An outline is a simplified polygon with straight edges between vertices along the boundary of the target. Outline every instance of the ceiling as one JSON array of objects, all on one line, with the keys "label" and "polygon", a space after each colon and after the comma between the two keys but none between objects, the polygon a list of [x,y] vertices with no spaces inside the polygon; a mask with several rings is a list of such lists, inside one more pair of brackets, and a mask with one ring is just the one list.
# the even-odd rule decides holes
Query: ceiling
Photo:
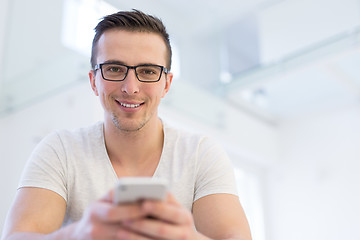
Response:
[{"label": "ceiling", "polygon": [[[304,52],[297,55],[272,64],[264,65],[243,73],[236,79],[227,86],[227,97],[228,101],[239,107],[247,109],[267,120],[272,121],[278,121],[293,118],[301,117],[317,112],[346,106],[350,104],[360,104],[360,31],[349,35],[331,44],[325,44],[308,52]],[[335,50],[334,45],[339,45]]]},{"label": "ceiling", "polygon": [[187,36],[195,34],[204,34],[207,32],[211,32],[218,31],[235,21],[244,14],[255,11],[257,9],[284,0],[254,0],[250,1],[240,0],[225,0],[221,1],[215,0],[209,0],[205,2],[201,0],[189,0],[177,1],[159,0],[155,1],[139,0],[126,1],[110,0],[105,1],[120,9],[128,10],[131,9],[139,9],[145,12],[150,13],[161,18],[165,23],[170,33],[175,36],[179,33],[186,33]]},{"label": "ceiling", "polygon": [[[223,84],[226,101],[240,109],[248,111],[267,121],[277,122],[286,119],[299,117],[319,111],[360,102],[360,0],[288,0],[268,1],[264,0],[248,1],[220,1],[212,0],[204,2],[199,0],[173,1],[160,0],[155,4],[148,1],[136,0],[131,2],[131,8],[139,8],[162,17],[172,35],[178,36],[185,33],[189,36],[206,35],[211,36],[215,32],[224,33],[232,39],[230,54],[233,64],[238,65],[241,71],[231,73],[230,78]],[[119,8],[130,8],[130,4],[123,3],[113,0],[108,1]],[[249,51],[258,56],[245,56]],[[247,69],[242,69],[247,63],[252,63]],[[257,33],[250,37],[250,31]],[[243,52],[244,59],[240,59]]]},{"label": "ceiling", "polygon": [[[254,0],[250,1],[238,0],[210,1],[191,0],[177,1],[159,0],[155,1],[139,0],[126,1],[105,0],[118,9],[126,10],[134,8],[161,17],[175,42],[180,43],[179,52],[182,68],[181,77],[193,84],[194,88],[206,89],[234,107],[251,113],[266,121],[277,122],[287,119],[299,117],[326,109],[360,103],[360,0]],[[64,47],[59,40],[63,18],[61,11],[39,12],[39,5],[49,10],[53,6],[57,9],[61,8],[62,1],[51,4],[44,0],[37,0],[30,3],[24,0],[16,0],[11,3],[12,18],[9,24],[6,54],[9,62],[29,58],[28,65],[21,67],[28,72],[27,68],[37,69],[34,65],[51,62],[48,58],[55,56],[63,62],[74,58],[74,53]],[[21,22],[25,16],[28,20],[28,26],[44,24],[43,28],[53,33],[48,35],[28,34],[26,43],[18,36],[16,24],[20,21],[25,30],[26,22]],[[78,72],[86,72],[89,57],[78,55]],[[70,2],[101,2],[101,0],[66,0]],[[20,31],[21,34],[37,30],[29,27],[27,31]],[[29,7],[34,7],[33,11],[25,11]],[[43,17],[32,16],[35,12]],[[45,49],[42,54],[36,49]],[[77,79],[85,77],[78,74]],[[46,23],[41,19],[50,19]],[[34,79],[39,79],[34,73]],[[10,86],[14,81],[8,81]],[[42,46],[34,46],[35,43]]]},{"label": "ceiling", "polygon": [[345,106],[349,104],[360,104],[360,1],[347,0],[343,1],[305,1],[286,1],[258,12],[259,25],[261,30],[261,63],[248,71],[240,72],[227,87],[227,97],[230,102],[240,107],[249,109],[260,116],[268,120],[275,121],[301,117],[321,111]]}]

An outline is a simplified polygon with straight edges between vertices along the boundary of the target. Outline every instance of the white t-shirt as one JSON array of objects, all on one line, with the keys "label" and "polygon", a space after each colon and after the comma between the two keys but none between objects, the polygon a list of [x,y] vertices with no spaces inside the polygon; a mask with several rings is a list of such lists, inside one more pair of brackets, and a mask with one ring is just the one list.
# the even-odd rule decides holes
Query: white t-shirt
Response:
[{"label": "white t-shirt", "polygon": [[[84,211],[90,203],[100,198],[116,185],[117,176],[109,159],[104,142],[103,123],[100,122],[89,127],[71,131],[62,130],[54,132],[42,140],[33,152],[24,170],[19,187],[36,187],[48,189],[55,192],[65,199],[67,207],[63,226],[80,219]],[[170,190],[181,204],[191,211],[193,202],[200,198],[210,194],[221,193],[237,194],[235,180],[231,163],[222,148],[214,141],[207,137],[192,134],[172,128],[164,123],[164,144],[162,154],[154,176],[168,180]]]}]

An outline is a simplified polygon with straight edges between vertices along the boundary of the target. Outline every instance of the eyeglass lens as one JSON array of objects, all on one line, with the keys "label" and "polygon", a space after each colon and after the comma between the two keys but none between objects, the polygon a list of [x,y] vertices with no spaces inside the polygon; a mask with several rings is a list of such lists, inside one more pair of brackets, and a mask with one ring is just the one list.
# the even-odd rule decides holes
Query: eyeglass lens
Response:
[{"label": "eyeglass lens", "polygon": [[[126,66],[115,64],[105,64],[107,65],[102,65],[102,70],[103,76],[105,79],[112,80],[121,80],[125,79],[128,70]],[[158,81],[160,77],[162,69],[160,66],[153,66],[149,65],[151,66],[138,66],[135,68],[136,74],[139,80],[142,81]]]}]

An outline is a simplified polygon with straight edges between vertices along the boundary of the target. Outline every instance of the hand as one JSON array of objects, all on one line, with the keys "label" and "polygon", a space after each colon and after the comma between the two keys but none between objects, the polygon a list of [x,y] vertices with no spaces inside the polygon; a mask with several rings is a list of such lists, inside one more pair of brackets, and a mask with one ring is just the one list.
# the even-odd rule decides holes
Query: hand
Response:
[{"label": "hand", "polygon": [[110,239],[121,239],[121,235],[124,222],[133,221],[144,218],[147,214],[144,210],[140,203],[131,204],[113,205],[113,191],[110,191],[106,196],[92,204],[86,211],[83,216],[81,220],[75,224],[71,235],[71,239],[79,239],[94,240],[99,239],[103,240]]},{"label": "hand", "polygon": [[120,231],[119,236],[123,239],[195,239],[201,236],[200,234],[196,233],[193,222],[192,214],[179,203],[175,199],[173,195],[169,193],[165,202],[146,200],[141,203],[141,210],[144,215],[149,216],[146,218],[134,218],[133,220],[127,221],[123,224],[123,227]]}]

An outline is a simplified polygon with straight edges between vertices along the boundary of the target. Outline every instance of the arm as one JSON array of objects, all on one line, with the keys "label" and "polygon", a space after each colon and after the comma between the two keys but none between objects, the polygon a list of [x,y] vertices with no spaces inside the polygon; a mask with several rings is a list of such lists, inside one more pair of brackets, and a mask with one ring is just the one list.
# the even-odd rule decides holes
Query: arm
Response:
[{"label": "arm", "polygon": [[231,239],[250,240],[251,236],[248,223],[244,212],[237,196],[236,180],[234,174],[233,167],[231,162],[223,148],[217,143],[209,139],[209,141],[203,141],[200,147],[198,165],[197,178],[195,188],[195,193],[193,207],[193,213],[195,225],[198,231],[211,238],[218,239]]},{"label": "arm", "polygon": [[[9,212],[5,226],[4,225],[3,239],[41,239],[41,234],[45,234],[50,233],[60,228],[65,215],[66,205],[65,201],[61,196],[50,190],[39,188],[20,188],[16,195],[15,200]],[[30,234],[25,234],[26,231]]]},{"label": "arm", "polygon": [[[186,209],[180,205],[170,193],[166,202],[151,201],[144,201],[142,205],[143,212],[147,215],[154,217],[152,218],[142,219],[126,222],[125,236],[129,238],[134,239],[141,236],[145,236],[149,239],[198,239],[228,239],[251,240],[250,230],[244,213],[237,197],[229,194],[215,194],[206,196],[196,201],[193,207],[193,215]],[[194,227],[195,223],[196,231]]]},{"label": "arm", "polygon": [[196,229],[203,234],[213,239],[228,239],[251,240],[251,236],[249,226],[244,212],[237,196],[229,194],[213,194],[201,198],[196,201],[193,206],[193,215]]},{"label": "arm", "polygon": [[105,196],[91,205],[85,212],[81,220],[63,228],[60,228],[64,219],[66,208],[66,202],[61,196],[49,190],[38,188],[22,188],[19,189],[14,203],[9,213],[3,234],[3,239],[8,240],[21,240],[25,239],[34,240],[64,240],[81,239],[85,240],[98,239],[104,240],[107,239],[121,239],[121,235],[123,222],[145,217],[139,204],[132,204],[115,206],[112,202],[113,191],[111,191]]}]

